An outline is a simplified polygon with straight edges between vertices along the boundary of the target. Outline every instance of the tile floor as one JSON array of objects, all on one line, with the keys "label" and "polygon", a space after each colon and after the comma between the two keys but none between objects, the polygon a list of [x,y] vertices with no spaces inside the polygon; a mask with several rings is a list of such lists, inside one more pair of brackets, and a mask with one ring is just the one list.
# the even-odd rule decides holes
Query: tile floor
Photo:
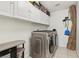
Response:
[{"label": "tile floor", "polygon": [[[55,58],[78,58],[76,51],[73,51],[63,47],[59,47],[55,53],[56,54],[52,57]],[[31,58],[30,56],[29,58]]]},{"label": "tile floor", "polygon": [[76,55],[76,51],[73,51],[66,48],[60,47],[59,47],[56,52],[54,56],[54,58],[78,58],[77,53]]}]

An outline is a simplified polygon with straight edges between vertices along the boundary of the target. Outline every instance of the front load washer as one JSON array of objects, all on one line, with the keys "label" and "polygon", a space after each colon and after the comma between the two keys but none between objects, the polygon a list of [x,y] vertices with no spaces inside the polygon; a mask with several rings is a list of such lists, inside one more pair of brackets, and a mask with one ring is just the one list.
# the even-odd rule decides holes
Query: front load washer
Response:
[{"label": "front load washer", "polygon": [[57,33],[53,30],[40,30],[38,31],[34,31],[32,32],[31,43],[31,57],[36,58],[48,58],[53,57],[54,54],[58,46],[57,41]]}]

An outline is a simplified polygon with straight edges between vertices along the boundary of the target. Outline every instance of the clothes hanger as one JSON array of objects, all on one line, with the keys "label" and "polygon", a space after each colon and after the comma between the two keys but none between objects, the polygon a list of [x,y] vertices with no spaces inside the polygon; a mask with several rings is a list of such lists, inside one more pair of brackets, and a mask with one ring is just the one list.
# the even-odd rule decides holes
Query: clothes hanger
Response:
[{"label": "clothes hanger", "polygon": [[[65,29],[64,34],[65,35],[69,36],[71,32],[69,30],[69,21],[70,21],[69,17],[68,17],[64,17],[66,18],[62,21],[65,22],[66,31]],[[69,12],[68,11],[68,16],[69,16]]]}]

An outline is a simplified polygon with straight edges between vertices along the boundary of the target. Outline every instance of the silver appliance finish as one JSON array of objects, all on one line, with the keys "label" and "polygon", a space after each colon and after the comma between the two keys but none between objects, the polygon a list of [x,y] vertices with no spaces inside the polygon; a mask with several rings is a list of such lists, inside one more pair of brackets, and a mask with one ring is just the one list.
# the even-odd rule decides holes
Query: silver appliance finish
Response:
[{"label": "silver appliance finish", "polygon": [[36,31],[32,32],[32,36],[31,39],[32,37],[31,42],[31,57],[36,58],[49,58],[53,57],[54,54],[58,46],[57,42],[58,44],[57,39],[57,33],[55,31],[47,30],[44,30],[40,31]]}]

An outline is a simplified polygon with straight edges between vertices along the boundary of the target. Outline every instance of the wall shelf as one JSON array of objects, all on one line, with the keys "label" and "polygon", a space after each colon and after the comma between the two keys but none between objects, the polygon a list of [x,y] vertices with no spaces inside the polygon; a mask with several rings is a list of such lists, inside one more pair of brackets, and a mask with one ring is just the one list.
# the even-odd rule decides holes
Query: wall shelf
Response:
[{"label": "wall shelf", "polygon": [[10,18],[15,19],[26,21],[32,23],[43,25],[48,26],[50,25],[38,22],[33,21],[30,19],[29,21],[29,18],[27,18],[16,16],[7,15],[1,14],[0,16],[2,17],[6,17]]}]

